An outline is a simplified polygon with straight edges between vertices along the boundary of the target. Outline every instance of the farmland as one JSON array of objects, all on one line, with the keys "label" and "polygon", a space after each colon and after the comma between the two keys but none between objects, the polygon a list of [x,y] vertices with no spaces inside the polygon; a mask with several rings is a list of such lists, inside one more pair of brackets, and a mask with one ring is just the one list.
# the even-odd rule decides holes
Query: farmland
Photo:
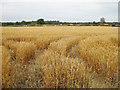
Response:
[{"label": "farmland", "polygon": [[2,51],[2,84],[4,88],[8,87],[21,88],[117,88],[118,86],[118,48],[119,50],[118,41],[118,27],[113,27],[91,26],[42,26],[40,27],[2,27],[2,41],[1,45]]}]

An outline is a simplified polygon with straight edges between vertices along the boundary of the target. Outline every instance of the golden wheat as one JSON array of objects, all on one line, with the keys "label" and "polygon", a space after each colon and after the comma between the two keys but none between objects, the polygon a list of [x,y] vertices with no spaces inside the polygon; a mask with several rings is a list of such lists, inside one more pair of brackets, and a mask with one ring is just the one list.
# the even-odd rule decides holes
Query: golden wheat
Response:
[{"label": "golden wheat", "polygon": [[65,56],[67,55],[67,51],[73,46],[79,43],[79,39],[80,40],[84,38],[79,36],[73,36],[75,37],[70,37],[64,38],[58,41],[59,42],[54,42],[50,44],[49,48],[53,49],[54,50],[55,50],[62,55],[66,55]]},{"label": "golden wheat", "polygon": [[89,64],[94,68],[96,72],[105,76],[108,77],[113,80],[114,79],[119,80],[117,79],[118,75],[117,77],[118,73],[118,39],[117,41],[118,37],[117,36],[115,37],[111,35],[112,36],[104,36],[92,37],[84,40],[79,43],[80,49],[79,47],[80,53],[80,57],[81,57],[85,60],[86,60],[88,64]]},{"label": "golden wheat", "polygon": [[77,88],[88,87],[89,83],[88,80],[88,76],[85,72],[85,67],[82,63],[81,64],[79,59],[70,59],[65,57],[53,50],[49,49],[50,50],[47,50],[41,55],[39,59],[37,59],[35,63],[37,64],[35,65],[39,65],[41,66],[42,78],[43,79],[42,83],[42,87],[45,88],[57,88],[55,87],[64,88]]},{"label": "golden wheat", "polygon": [[8,88],[12,87],[13,82],[13,78],[11,74],[12,74],[11,68],[12,70],[11,66],[10,61],[10,57],[11,59],[9,51],[3,46],[2,49],[2,87],[4,88]]},{"label": "golden wheat", "polygon": [[[99,27],[85,26],[87,27],[81,26],[82,27],[76,26],[48,26],[46,27],[3,27],[2,38],[2,44],[3,52],[2,50],[3,72],[3,82],[4,87],[27,88],[83,88],[89,88],[87,87],[94,88],[108,88],[113,87],[111,88],[117,87],[118,79],[118,51],[120,47],[118,49],[118,45],[120,42],[118,42],[118,28],[112,27]],[[10,73],[10,76],[7,75]],[[9,80],[9,82],[5,81]]]}]

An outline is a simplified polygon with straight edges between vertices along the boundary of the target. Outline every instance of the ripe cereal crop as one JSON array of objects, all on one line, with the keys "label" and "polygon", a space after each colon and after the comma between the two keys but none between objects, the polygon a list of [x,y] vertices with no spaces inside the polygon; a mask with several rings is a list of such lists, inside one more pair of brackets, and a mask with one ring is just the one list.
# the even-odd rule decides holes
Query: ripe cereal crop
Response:
[{"label": "ripe cereal crop", "polygon": [[2,86],[6,88],[61,88],[117,88],[118,86],[118,50],[120,49],[119,45],[118,36],[118,27],[92,26],[43,26],[39,27],[2,27],[2,42],[1,46],[2,50]]}]

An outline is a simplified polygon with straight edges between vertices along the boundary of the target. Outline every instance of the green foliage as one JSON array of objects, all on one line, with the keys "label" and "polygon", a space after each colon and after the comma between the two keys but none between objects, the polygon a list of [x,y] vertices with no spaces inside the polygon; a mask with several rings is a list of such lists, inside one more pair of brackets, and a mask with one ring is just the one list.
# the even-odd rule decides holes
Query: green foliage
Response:
[{"label": "green foliage", "polygon": [[45,24],[56,25],[60,24],[60,22],[58,21],[45,21]]},{"label": "green foliage", "polygon": [[40,25],[44,24],[44,19],[38,19],[37,22],[37,24],[41,24]]},{"label": "green foliage", "polygon": [[21,22],[22,25],[26,25],[27,23],[24,21]]},{"label": "green foliage", "polygon": [[0,22],[2,26],[31,26],[44,25],[44,24],[47,25],[58,25],[73,26],[109,26],[116,27],[120,27],[120,26],[119,22],[105,22],[105,19],[103,18],[102,17],[100,22],[94,22],[96,21],[90,22],[67,22],[53,21],[44,21],[44,19],[39,19],[35,21],[24,21],[24,20],[20,22]]}]

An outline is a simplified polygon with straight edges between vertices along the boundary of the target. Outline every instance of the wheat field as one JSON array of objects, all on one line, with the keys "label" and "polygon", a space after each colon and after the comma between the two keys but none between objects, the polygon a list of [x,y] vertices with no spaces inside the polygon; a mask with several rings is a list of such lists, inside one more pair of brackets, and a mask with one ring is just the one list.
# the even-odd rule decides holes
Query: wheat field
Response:
[{"label": "wheat field", "polygon": [[118,86],[118,51],[119,47],[118,42],[118,27],[111,27],[89,26],[43,26],[41,27],[2,27],[2,41],[1,45],[2,53],[2,87],[5,88],[117,88]]}]

